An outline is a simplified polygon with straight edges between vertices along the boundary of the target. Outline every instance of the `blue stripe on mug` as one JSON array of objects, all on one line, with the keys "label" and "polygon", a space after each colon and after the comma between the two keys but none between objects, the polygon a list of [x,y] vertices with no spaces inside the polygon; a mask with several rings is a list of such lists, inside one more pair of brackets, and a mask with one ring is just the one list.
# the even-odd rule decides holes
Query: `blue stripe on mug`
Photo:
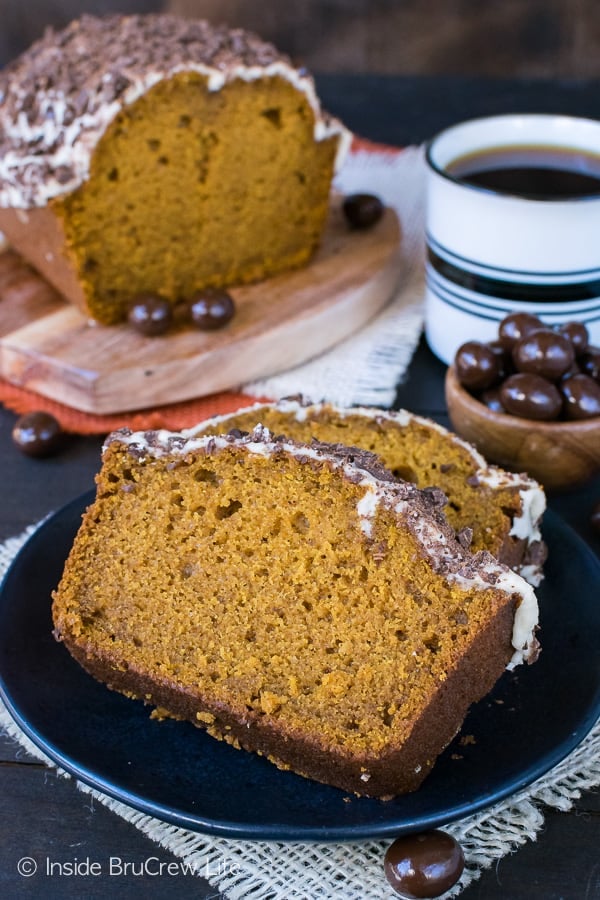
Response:
[{"label": "blue stripe on mug", "polygon": [[426,239],[427,245],[439,256],[445,260],[471,272],[486,275],[493,278],[498,277],[503,280],[516,281],[525,280],[536,283],[566,283],[583,281],[600,280],[600,267],[574,270],[547,271],[508,268],[482,263],[456,253],[438,242],[431,234],[427,232]]},{"label": "blue stripe on mug", "polygon": [[[526,301],[515,301],[481,295],[472,290],[463,288],[445,279],[430,266],[426,265],[427,287],[437,296],[450,298],[456,307],[476,316],[486,312],[490,319],[499,320],[511,311],[531,311],[531,305]],[[538,315],[551,324],[559,324],[574,318],[583,321],[595,321],[600,315],[600,297],[595,297],[590,300],[579,301],[562,304],[556,303],[538,303],[535,308]]]},{"label": "blue stripe on mug", "polygon": [[513,281],[492,277],[469,271],[444,259],[430,247],[427,247],[427,254],[429,265],[445,279],[461,287],[485,296],[489,296],[511,301],[522,301],[530,303],[561,303],[592,299],[600,296],[600,277],[586,282],[573,282],[558,284],[542,284],[529,281]]},{"label": "blue stripe on mug", "polygon": [[[489,304],[483,305],[468,296],[450,288],[436,277],[434,272],[428,270],[427,287],[431,294],[443,303],[465,314],[489,321],[499,322],[508,313],[506,308]],[[573,320],[573,308],[569,306],[556,310],[542,313],[544,320],[551,324],[557,325]],[[585,310],[579,310],[576,315],[577,320],[587,325],[600,320],[600,298],[593,303],[586,306]]]},{"label": "blue stripe on mug", "polygon": [[502,317],[498,317],[493,315],[489,315],[480,310],[481,309],[474,311],[465,307],[454,299],[450,299],[444,292],[440,292],[436,286],[429,283],[428,288],[434,296],[444,304],[462,312],[474,313],[478,318],[490,321],[496,322],[500,321]]}]

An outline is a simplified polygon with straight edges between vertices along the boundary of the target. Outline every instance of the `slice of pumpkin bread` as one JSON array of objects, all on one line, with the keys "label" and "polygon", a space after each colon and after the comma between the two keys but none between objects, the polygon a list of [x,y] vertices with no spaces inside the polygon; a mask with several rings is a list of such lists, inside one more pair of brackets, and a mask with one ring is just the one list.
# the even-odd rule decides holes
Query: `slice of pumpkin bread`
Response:
[{"label": "slice of pumpkin bread", "polygon": [[107,439],[95,500],[86,513],[52,603],[56,635],[86,670],[109,686],[190,721],[234,745],[262,754],[279,766],[346,790],[381,798],[416,789],[459,728],[469,706],[488,692],[506,667],[537,657],[537,602],[530,584],[483,552],[474,556],[460,544],[440,511],[440,493],[395,480],[372,454],[329,444],[305,445],[274,437],[261,426],[243,438],[230,435],[195,437],[166,432],[116,432]]},{"label": "slice of pumpkin bread", "polygon": [[260,422],[276,434],[283,433],[293,439],[309,443],[313,439],[329,442],[340,442],[376,453],[386,467],[400,478],[413,482],[420,488],[439,486],[449,499],[444,514],[457,532],[472,532],[472,550],[487,550],[535,586],[541,583],[546,552],[540,528],[547,501],[542,487],[528,475],[511,473],[488,463],[474,447],[432,420],[404,410],[394,411],[356,407],[343,409],[326,403],[316,403],[290,398],[275,404],[257,404],[233,414],[214,418],[200,424],[188,433],[195,434],[227,431],[233,428],[249,431]]}]

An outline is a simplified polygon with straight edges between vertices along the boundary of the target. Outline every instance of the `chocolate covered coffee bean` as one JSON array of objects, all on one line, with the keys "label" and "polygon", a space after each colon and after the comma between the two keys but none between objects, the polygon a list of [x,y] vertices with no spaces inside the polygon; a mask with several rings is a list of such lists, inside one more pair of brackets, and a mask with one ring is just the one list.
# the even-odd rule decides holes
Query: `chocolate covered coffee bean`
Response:
[{"label": "chocolate covered coffee bean", "polygon": [[557,328],[558,333],[566,336],[570,341],[574,349],[576,355],[579,355],[585,351],[589,343],[589,334],[585,324],[578,322],[569,322],[562,325]]},{"label": "chocolate covered coffee bean", "polygon": [[567,419],[574,420],[588,419],[600,416],[600,385],[590,376],[583,374],[578,374],[564,379],[561,383],[560,388],[564,401],[563,408]]},{"label": "chocolate covered coffee bean", "polygon": [[16,422],[12,431],[12,439],[19,450],[27,456],[39,458],[51,455],[60,449],[64,435],[59,422],[52,414],[42,411],[36,411],[21,416]]},{"label": "chocolate covered coffee bean", "polygon": [[590,523],[592,527],[597,533],[600,537],[600,502],[593,507],[590,517]]},{"label": "chocolate covered coffee bean", "polygon": [[366,193],[358,193],[346,196],[343,202],[343,211],[347,221],[351,228],[356,229],[365,229],[372,226],[381,219],[384,209],[382,201],[377,196]]},{"label": "chocolate covered coffee bean", "polygon": [[468,389],[475,390],[483,390],[492,386],[500,379],[501,371],[501,358],[497,352],[487,344],[477,341],[470,341],[463,344],[456,353],[455,366],[459,382]]},{"label": "chocolate covered coffee bean", "polygon": [[507,412],[520,417],[541,421],[549,421],[557,418],[562,409],[562,400],[560,392],[555,385],[537,374],[519,372],[509,377],[502,385],[499,392],[502,405]]},{"label": "chocolate covered coffee bean", "polygon": [[577,358],[578,365],[581,372],[591,377],[600,383],[600,348],[593,346],[588,346],[584,352]]},{"label": "chocolate covered coffee bean", "polygon": [[543,324],[538,317],[528,313],[511,313],[501,321],[498,332],[498,338],[502,346],[506,349],[511,351],[517,342],[533,331],[543,327]]},{"label": "chocolate covered coffee bean", "polygon": [[464,855],[459,843],[449,834],[440,830],[434,830],[423,833],[407,835],[397,839],[387,849],[384,860],[384,870],[387,880],[400,896],[409,900],[438,897],[455,885],[464,870]]},{"label": "chocolate covered coffee bean", "polygon": [[138,332],[146,336],[156,336],[165,334],[172,325],[172,313],[170,304],[167,300],[155,294],[148,293],[136,296],[132,301],[128,310],[128,322]]},{"label": "chocolate covered coffee bean", "polygon": [[198,328],[202,330],[214,330],[222,328],[230,322],[235,313],[235,304],[230,294],[224,290],[212,288],[200,291],[191,297],[188,303],[188,311],[191,322]]},{"label": "chocolate covered coffee bean", "polygon": [[513,360],[517,371],[536,374],[552,381],[557,380],[569,370],[575,359],[574,347],[568,337],[548,329],[537,329],[518,341],[513,348]]}]

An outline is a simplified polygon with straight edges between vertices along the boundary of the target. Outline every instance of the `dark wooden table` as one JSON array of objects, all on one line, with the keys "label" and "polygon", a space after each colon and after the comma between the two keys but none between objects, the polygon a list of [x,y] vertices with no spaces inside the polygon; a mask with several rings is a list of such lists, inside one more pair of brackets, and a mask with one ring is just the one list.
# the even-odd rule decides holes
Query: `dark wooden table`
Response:
[{"label": "dark wooden table", "polygon": [[[138,866],[151,857],[163,862],[176,860],[132,827],[78,790],[73,783],[29,758],[11,739],[0,735],[0,897],[62,898],[163,898],[171,892],[179,898],[216,898],[220,896],[205,882],[191,875],[70,877],[37,875],[25,879],[18,874],[17,863],[23,857],[33,857],[43,870],[45,862],[90,858],[107,873],[111,855]],[[600,118],[600,82],[485,81],[481,80],[331,75],[317,79],[324,104],[358,133],[370,139],[397,145],[420,142],[451,122],[477,115],[518,110],[562,112]],[[494,865],[463,894],[464,900],[529,900],[534,897],[546,900],[592,900],[600,897],[600,796],[587,792],[569,813],[546,812],[546,825],[537,840]],[[99,462],[101,437],[74,437],[60,456],[37,462],[19,454],[10,440],[15,415],[0,408],[0,540],[19,533],[25,527],[91,487]],[[399,389],[396,403],[446,422],[442,385],[445,368],[422,343],[416,354],[407,377]],[[549,506],[565,518],[600,554],[600,541],[589,525],[589,514],[594,503],[600,501],[600,477],[580,490],[549,497]]]}]

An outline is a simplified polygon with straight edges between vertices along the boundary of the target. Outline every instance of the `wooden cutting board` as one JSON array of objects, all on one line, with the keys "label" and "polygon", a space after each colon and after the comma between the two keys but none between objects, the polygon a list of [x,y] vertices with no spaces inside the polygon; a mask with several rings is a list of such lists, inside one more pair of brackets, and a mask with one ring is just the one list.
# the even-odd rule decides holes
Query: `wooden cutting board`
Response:
[{"label": "wooden cutting board", "polygon": [[395,213],[389,209],[373,228],[363,231],[349,230],[338,204],[332,210],[320,250],[307,267],[254,285],[231,289],[238,311],[227,327],[215,332],[203,332],[185,325],[166,335],[150,338],[138,334],[127,325],[107,326],[91,323],[10,250],[0,254],[0,375],[8,381],[85,412],[108,414],[146,408],[204,396],[291,368],[323,352],[363,326],[389,301],[401,273],[399,225]]}]

